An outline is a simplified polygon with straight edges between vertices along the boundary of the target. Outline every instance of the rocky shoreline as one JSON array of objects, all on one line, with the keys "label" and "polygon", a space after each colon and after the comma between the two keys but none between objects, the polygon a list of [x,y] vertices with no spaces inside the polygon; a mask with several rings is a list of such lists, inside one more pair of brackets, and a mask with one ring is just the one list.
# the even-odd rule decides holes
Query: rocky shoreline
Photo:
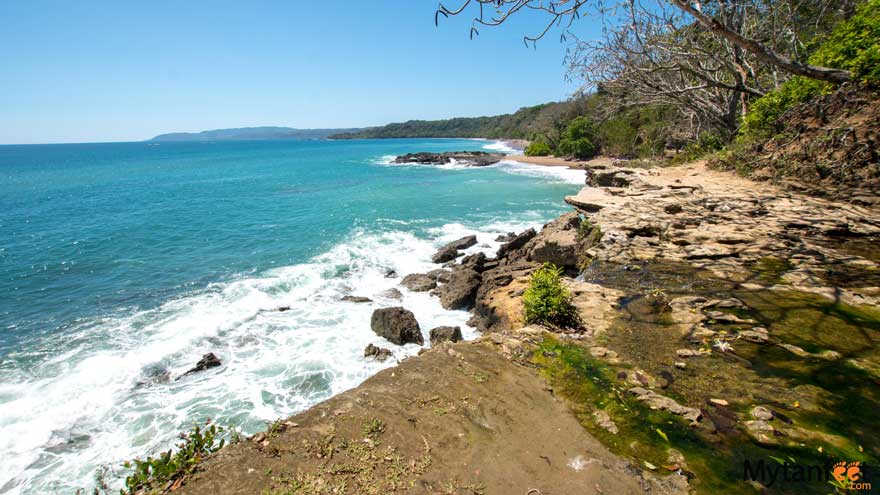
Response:
[{"label": "rocky shoreline", "polygon": [[[462,343],[458,327],[437,327],[429,332],[432,347],[346,392],[290,419],[292,427],[230,446],[205,461],[201,469],[179,489],[185,493],[585,493],[776,493],[772,487],[742,480],[742,459],[790,458],[819,465],[834,459],[875,463],[880,456],[880,430],[858,411],[880,410],[880,311],[880,210],[800,195],[693,164],[667,169],[636,169],[600,160],[586,163],[587,187],[565,200],[575,209],[537,230],[509,234],[493,259],[481,253],[465,256],[460,252],[476,243],[472,235],[443,246],[434,256],[435,271],[405,276],[401,285],[415,291],[431,291],[446,309],[470,309],[482,338]],[[533,271],[548,262],[565,269],[565,283],[584,322],[581,328],[564,331],[523,324],[522,295]],[[405,307],[377,308],[370,324],[374,332],[395,344],[425,343],[419,324]],[[366,359],[388,359],[389,351],[369,345]],[[824,493],[821,485],[798,488],[804,493]]]}]

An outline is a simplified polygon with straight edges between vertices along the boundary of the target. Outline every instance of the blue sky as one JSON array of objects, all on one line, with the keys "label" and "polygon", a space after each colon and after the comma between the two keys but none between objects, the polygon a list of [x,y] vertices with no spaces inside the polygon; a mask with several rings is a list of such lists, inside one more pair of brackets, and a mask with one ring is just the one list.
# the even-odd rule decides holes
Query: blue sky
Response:
[{"label": "blue sky", "polygon": [[[539,28],[532,13],[500,28],[484,28],[474,41],[468,40],[469,17],[443,19],[436,29],[432,19],[437,0],[410,0],[307,2],[301,0],[184,2],[70,1],[0,1],[0,61],[0,143],[90,142],[142,140],[164,132],[264,125],[300,127],[360,127],[410,119],[428,119],[508,113],[522,106],[566,98],[577,87],[564,81],[564,46],[555,30],[533,50],[523,47],[521,36]],[[589,20],[582,20],[577,29],[590,29]]]}]

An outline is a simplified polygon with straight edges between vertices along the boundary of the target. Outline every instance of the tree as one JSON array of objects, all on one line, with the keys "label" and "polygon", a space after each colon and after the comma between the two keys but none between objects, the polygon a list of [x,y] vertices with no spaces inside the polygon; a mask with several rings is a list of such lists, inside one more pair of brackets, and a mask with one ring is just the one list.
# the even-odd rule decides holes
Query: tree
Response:
[{"label": "tree", "polygon": [[[778,1],[744,0],[733,2],[726,0],[709,0],[703,3],[686,0],[668,0],[676,7],[714,34],[765,63],[792,74],[837,83],[846,82],[853,77],[849,71],[813,65],[799,61],[797,52],[791,54],[791,48],[798,49],[800,24],[807,24],[814,19],[805,18],[802,14],[806,13],[818,18],[841,13],[845,16],[851,15],[854,9],[854,0],[782,0]],[[441,16],[459,15],[475,5],[477,10],[470,32],[471,37],[479,34],[478,26],[498,26],[522,11],[537,11],[547,14],[547,20],[536,34],[523,36],[525,44],[535,43],[546,35],[554,25],[569,27],[582,15],[592,10],[606,18],[615,18],[617,8],[627,6],[647,13],[666,6],[663,0],[644,5],[636,0],[625,0],[616,4],[607,3],[603,0],[464,0],[458,7],[450,8],[441,3],[435,13],[435,24]],[[773,21],[772,28],[761,34],[770,36],[750,36],[742,31],[751,24],[739,21],[739,12],[750,13],[749,19],[754,22]],[[782,46],[774,46],[776,38],[771,36],[783,32],[789,42]]]},{"label": "tree", "polygon": [[[828,32],[838,21],[852,15],[854,0],[708,0],[704,2],[684,0],[466,0],[455,10],[440,5],[437,16],[458,15],[476,4],[479,8],[471,34],[477,34],[476,26],[498,26],[524,9],[546,13],[546,24],[541,24],[537,34],[523,37],[527,44],[543,38],[553,26],[565,27],[563,38],[570,43],[566,59],[571,77],[584,83],[582,92],[600,88],[608,96],[606,114],[647,106],[674,107],[677,111],[681,134],[693,140],[705,131],[729,137],[736,132],[752,101],[779,87],[794,74],[826,81],[840,82],[852,79],[852,74],[842,68],[830,68],[805,62],[810,54],[808,41]],[[603,22],[603,34],[597,39],[581,40],[569,28],[581,15],[598,14]],[[558,130],[543,137],[551,144],[560,139]],[[557,122],[544,129],[560,129]]]}]

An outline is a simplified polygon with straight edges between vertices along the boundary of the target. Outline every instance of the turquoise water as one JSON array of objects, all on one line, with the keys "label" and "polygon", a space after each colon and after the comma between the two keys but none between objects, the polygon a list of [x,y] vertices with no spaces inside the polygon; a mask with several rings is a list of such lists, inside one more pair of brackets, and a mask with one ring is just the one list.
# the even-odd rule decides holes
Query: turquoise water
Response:
[{"label": "turquoise water", "polygon": [[[390,165],[387,157],[407,152],[499,148],[497,144],[473,140],[368,140],[187,143],[131,143],[0,147],[0,458],[0,493],[51,493],[90,487],[95,469],[106,465],[117,484],[121,460],[172,446],[176,432],[208,417],[251,433],[264,428],[264,421],[291,414],[353,386],[390,363],[364,362],[361,351],[369,342],[389,346],[369,330],[369,315],[377,306],[402,304],[382,294],[408,273],[430,269],[429,255],[442,243],[475,232],[481,243],[471,250],[495,251],[497,234],[539,225],[566,209],[561,198],[578,190],[580,172],[507,163],[485,168]],[[403,305],[414,311],[424,331],[441,324],[465,325],[466,312],[442,310],[435,298],[403,290]],[[223,367],[177,380],[203,353],[212,351],[224,361]],[[345,294],[372,296],[374,304],[353,304],[338,301]],[[413,345],[394,349],[398,359],[419,349]]]}]

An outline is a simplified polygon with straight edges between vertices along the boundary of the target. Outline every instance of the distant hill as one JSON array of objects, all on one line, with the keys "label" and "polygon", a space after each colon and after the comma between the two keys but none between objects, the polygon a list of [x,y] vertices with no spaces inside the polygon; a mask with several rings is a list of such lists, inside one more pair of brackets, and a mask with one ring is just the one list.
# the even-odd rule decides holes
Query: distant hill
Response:
[{"label": "distant hill", "polygon": [[320,129],[301,129],[282,127],[263,126],[265,127],[254,127],[211,130],[194,133],[183,132],[162,134],[154,137],[149,141],[209,141],[232,140],[263,140],[286,139],[302,140],[315,139],[324,139],[334,134],[358,132],[362,129],[354,128]]},{"label": "distant hill", "polygon": [[462,117],[442,120],[413,120],[401,123],[394,123],[379,127],[366,128],[352,132],[346,132],[328,136],[332,139],[395,138],[519,138],[528,139],[534,135],[539,121],[538,116],[548,110],[564,104],[558,103],[549,103],[528,107],[524,107],[512,114],[466,118]]}]

